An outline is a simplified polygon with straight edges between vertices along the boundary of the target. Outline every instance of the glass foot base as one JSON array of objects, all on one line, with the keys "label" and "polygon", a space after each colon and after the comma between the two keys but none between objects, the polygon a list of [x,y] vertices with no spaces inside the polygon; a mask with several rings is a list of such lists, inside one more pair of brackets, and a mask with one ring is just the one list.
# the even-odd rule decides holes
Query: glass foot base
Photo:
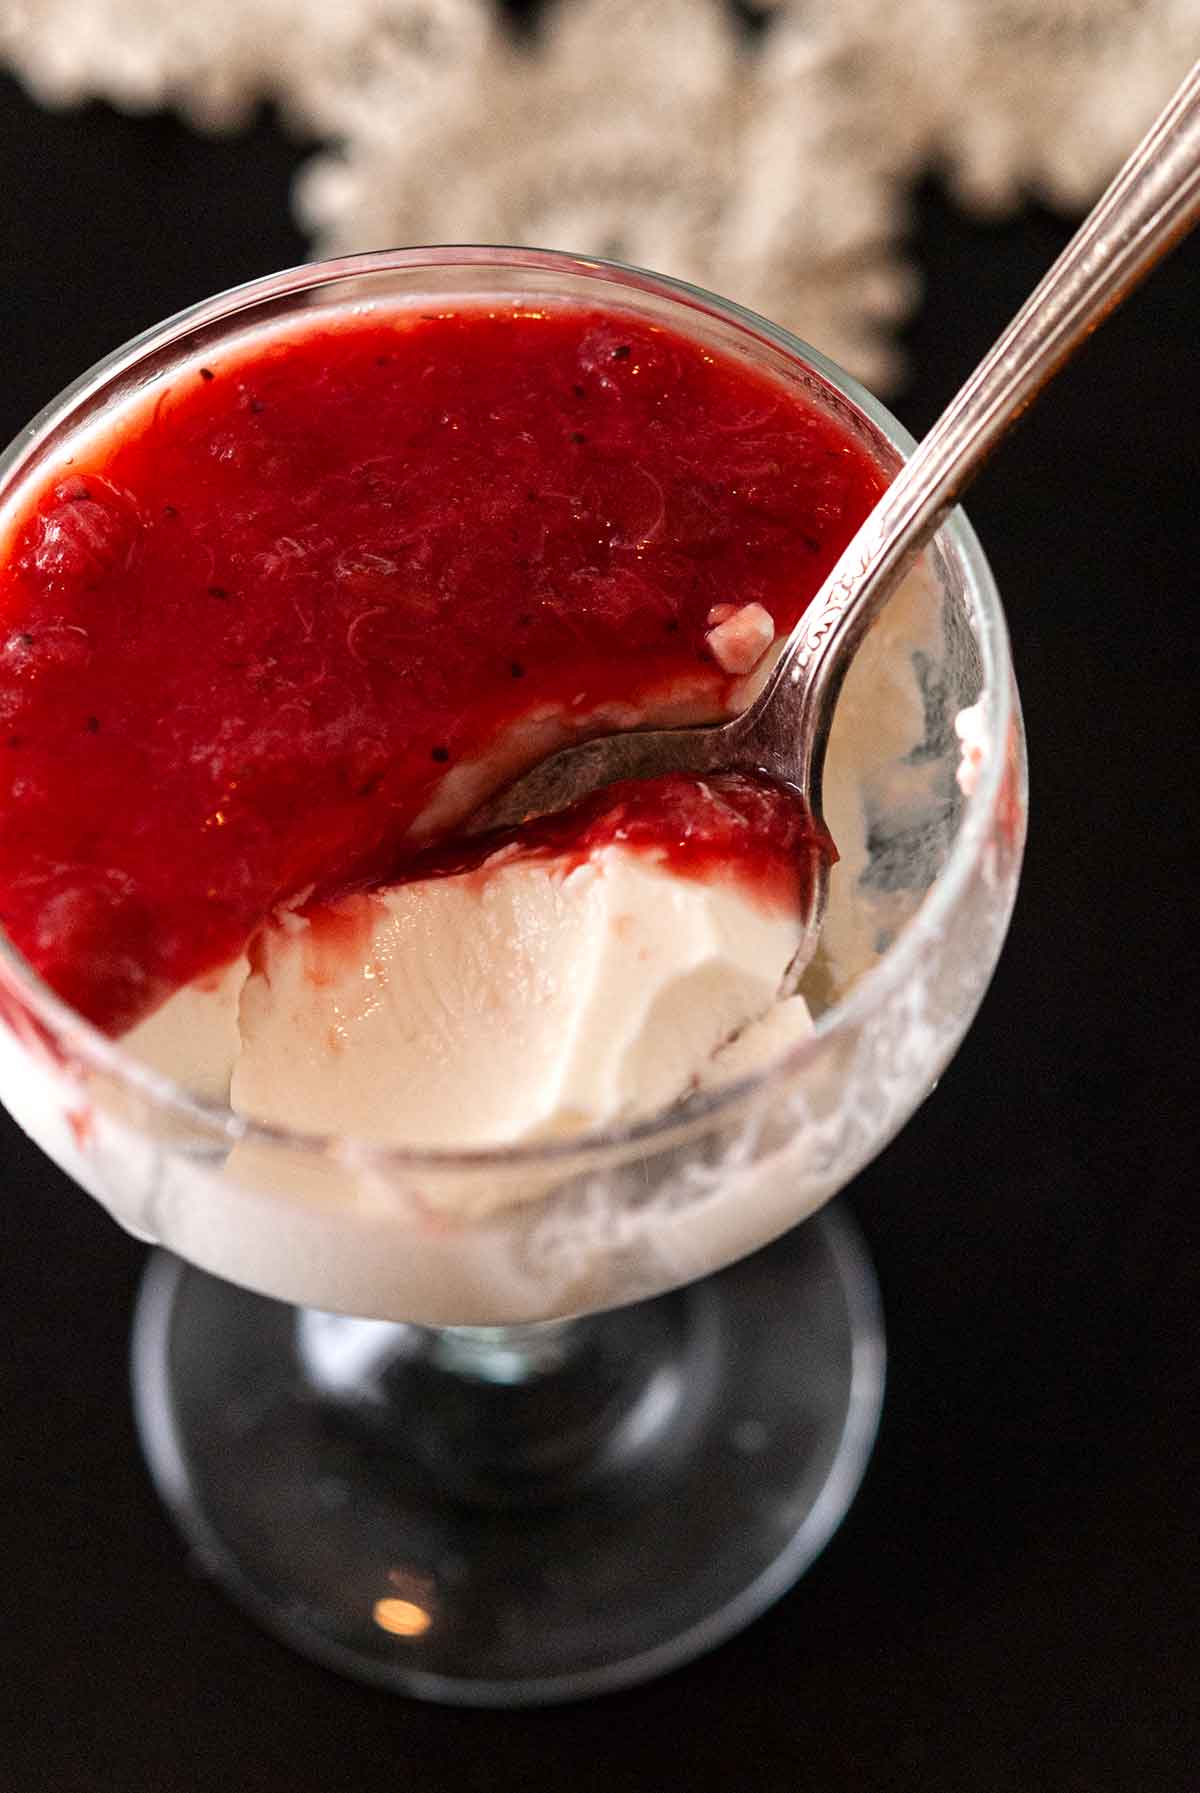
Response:
[{"label": "glass foot base", "polygon": [[686,1290],[559,1329],[525,1327],[519,1334],[443,1333],[311,1313],[254,1295],[158,1253],[150,1262],[139,1299],[133,1345],[134,1398],[143,1446],[157,1486],[203,1569],[269,1631],[308,1657],[358,1680],[443,1702],[483,1706],[546,1704],[631,1685],[689,1660],[738,1631],[787,1590],[823,1547],[853,1499],[873,1442],[882,1397],[884,1352],[877,1289],[860,1237],[843,1212],[826,1210],[768,1249]]}]

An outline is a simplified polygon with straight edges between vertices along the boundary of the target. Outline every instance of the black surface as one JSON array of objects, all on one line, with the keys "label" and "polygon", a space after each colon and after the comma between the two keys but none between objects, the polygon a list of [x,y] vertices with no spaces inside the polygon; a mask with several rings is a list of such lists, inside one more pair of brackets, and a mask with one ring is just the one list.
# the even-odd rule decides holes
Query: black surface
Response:
[{"label": "black surface", "polygon": [[[1007,953],[979,1021],[936,1094],[854,1192],[883,1283],[890,1333],[890,1384],[880,1444],[852,1517],[807,1580],[745,1635],[697,1665],[635,1692],[548,1713],[475,1714],[424,1707],[345,1684],[270,1643],[190,1572],[137,1459],[126,1397],[125,1338],[142,1252],[3,1122],[0,1260],[5,1336],[0,1383],[0,1793],[321,1789],[383,1785],[461,1793],[534,1786],[792,1790],[818,1788],[970,1793],[1193,1793],[1200,1780],[1200,1695],[1197,1691],[1197,1297],[1200,1291],[1194,1115],[1197,658],[1194,640],[1200,517],[1199,240],[1178,254],[1068,371],[980,481],[969,507],[1006,596],[1030,735],[1034,800],[1027,872]],[[0,80],[0,434],[6,438],[91,359],[181,304],[303,256],[285,206],[298,151],[267,124],[235,140],[202,140],[163,120],[130,121],[100,109],[50,118]],[[1067,236],[1067,225],[1035,212],[994,228],[967,224],[932,187],[920,197],[914,240],[928,295],[910,334],[912,381],[894,407],[915,430],[928,422]]]}]

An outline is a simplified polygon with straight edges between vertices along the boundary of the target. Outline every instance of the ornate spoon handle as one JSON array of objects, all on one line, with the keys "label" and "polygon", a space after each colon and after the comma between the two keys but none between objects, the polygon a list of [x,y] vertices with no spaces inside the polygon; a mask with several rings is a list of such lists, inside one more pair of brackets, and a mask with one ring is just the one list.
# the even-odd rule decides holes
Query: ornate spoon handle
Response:
[{"label": "ornate spoon handle", "polygon": [[[819,812],[821,764],[829,721],[848,662],[900,577],[1001,438],[1081,342],[1120,303],[1200,216],[1200,66],[1198,62],[1078,231],[896,477],[831,573],[818,608],[809,611],[788,643],[768,685],[741,725],[753,735],[773,736],[772,701],[786,713],[795,753],[797,723],[802,740],[811,737],[810,801]],[[781,689],[785,682],[801,688],[793,698]]]}]

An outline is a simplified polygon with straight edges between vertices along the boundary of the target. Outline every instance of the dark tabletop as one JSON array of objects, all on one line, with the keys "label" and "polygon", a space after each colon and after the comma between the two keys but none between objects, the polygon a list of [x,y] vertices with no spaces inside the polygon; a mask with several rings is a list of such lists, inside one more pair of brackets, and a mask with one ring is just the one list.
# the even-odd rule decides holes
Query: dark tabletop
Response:
[{"label": "dark tabletop", "polygon": [[[145,1789],[290,1793],[387,1786],[431,1793],[519,1788],[887,1789],[889,1793],[1193,1793],[1200,1781],[1197,1524],[1200,1249],[1196,1146],[1197,567],[1200,562],[1200,239],[1183,250],[1080,357],[979,482],[969,507],[1006,599],[1030,738],[1033,798],[1025,878],[1006,955],[975,1027],[933,1097],[852,1191],[884,1287],[891,1374],[880,1441],[852,1514],[805,1581],[737,1640],[653,1685],[586,1704],[508,1715],[444,1710],[361,1689],[291,1656],[192,1576],[137,1457],[126,1394],[126,1331],[144,1253],[0,1117],[0,1278],[5,1326],[0,1379],[0,1793]],[[190,300],[304,257],[287,209],[289,181],[304,149],[265,121],[237,139],[200,139],[165,119],[129,120],[100,108],[54,118],[0,79],[0,437],[6,438],[92,359]],[[893,406],[914,431],[925,427],[1067,237],[1069,226],[1036,209],[1002,224],[967,223],[932,183],[917,199],[912,245],[927,297],[907,336],[912,378]]]}]

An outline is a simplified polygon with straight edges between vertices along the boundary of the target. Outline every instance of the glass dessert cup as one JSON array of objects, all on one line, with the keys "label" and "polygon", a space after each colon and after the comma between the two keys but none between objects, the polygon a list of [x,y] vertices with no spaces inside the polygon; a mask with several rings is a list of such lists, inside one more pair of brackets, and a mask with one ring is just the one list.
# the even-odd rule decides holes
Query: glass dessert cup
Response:
[{"label": "glass dessert cup", "polygon": [[[1024,746],[1003,618],[988,568],[964,519],[954,516],[866,644],[845,688],[830,746],[828,816],[840,849],[826,934],[806,987],[817,1020],[812,1036],[762,1067],[645,1121],[572,1139],[487,1150],[408,1151],[255,1125],[170,1083],[72,1012],[0,939],[0,1097],[41,1146],[132,1232],[165,1248],[150,1260],[134,1330],[134,1391],[141,1436],[158,1487],[199,1561],[259,1622],[309,1656],[362,1680],[445,1701],[490,1705],[551,1702],[633,1683],[688,1659],[738,1630],[793,1583],[838,1526],[867,1464],[883,1391],[883,1333],[870,1263],[848,1217],[823,1207],[891,1138],[933,1086],[973,1017],[997,962],[1015,893],[1025,828]],[[910,440],[869,395],[812,349],[740,308],[682,284],[616,265],[527,250],[438,249],[377,254],[293,270],[199,304],[112,355],[50,406],[0,459],[0,504],[132,395],[245,331],[354,307],[486,298],[519,306],[567,299],[655,317],[801,389],[894,469]],[[954,719],[967,710],[977,751],[966,779]]]}]

